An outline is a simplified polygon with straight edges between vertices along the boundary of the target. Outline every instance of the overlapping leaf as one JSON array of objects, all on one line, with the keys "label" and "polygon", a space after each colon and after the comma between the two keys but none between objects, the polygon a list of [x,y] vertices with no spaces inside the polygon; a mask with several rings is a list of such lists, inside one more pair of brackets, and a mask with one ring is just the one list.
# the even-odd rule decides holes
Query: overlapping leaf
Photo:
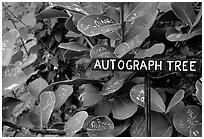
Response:
[{"label": "overlapping leaf", "polygon": [[196,95],[198,99],[200,102],[201,104],[202,102],[202,84],[198,81],[196,81],[196,86],[195,84],[196,88]]},{"label": "overlapping leaf", "polygon": [[77,28],[73,21],[73,16],[72,16],[68,18],[65,23],[65,26],[67,30],[70,30],[78,34],[82,33],[77,29]]}]

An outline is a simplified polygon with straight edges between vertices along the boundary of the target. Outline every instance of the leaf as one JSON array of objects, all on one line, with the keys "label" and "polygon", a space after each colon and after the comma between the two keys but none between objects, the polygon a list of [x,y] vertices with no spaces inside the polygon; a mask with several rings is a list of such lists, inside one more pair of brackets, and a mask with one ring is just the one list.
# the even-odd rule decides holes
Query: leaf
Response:
[{"label": "leaf", "polygon": [[201,35],[202,34],[202,30],[201,28],[193,31],[192,32],[187,34],[188,33],[184,34],[180,33],[174,28],[168,28],[165,35],[166,35],[167,40],[172,41],[182,41],[190,39],[195,36]]},{"label": "leaf", "polygon": [[20,100],[12,97],[6,97],[2,99],[2,118],[9,120],[12,115],[15,108],[16,107],[19,105],[21,105],[24,103]]},{"label": "leaf", "polygon": [[65,123],[59,122],[55,123],[51,126],[51,129],[64,130],[64,127]]},{"label": "leaf", "polygon": [[128,32],[125,37],[125,41],[127,42],[122,43],[116,47],[115,52],[114,50],[114,54],[116,55],[116,57],[120,58],[122,57],[130,51],[140,46],[145,39],[149,36],[149,30],[145,28],[141,27],[135,27],[131,28]]},{"label": "leaf", "polygon": [[108,16],[100,15],[88,15],[80,19],[78,23],[77,22],[77,27],[79,31],[80,31],[84,34],[88,36],[94,36],[108,32],[116,30],[120,28],[120,25],[115,21],[109,17]]},{"label": "leaf", "polygon": [[73,21],[73,16],[72,16],[68,18],[65,23],[65,28],[68,30],[70,30],[74,32],[75,33],[80,34],[81,33],[77,28]]},{"label": "leaf", "polygon": [[178,90],[180,91],[177,91],[173,98],[171,100],[165,113],[168,113],[171,109],[172,108],[181,101],[184,97],[185,92],[182,90]]},{"label": "leaf", "polygon": [[67,43],[61,43],[58,47],[60,48],[69,50],[78,52],[85,51],[90,51],[90,49],[85,47],[79,43],[75,42],[71,42]]},{"label": "leaf", "polygon": [[122,120],[126,119],[130,117],[137,111],[138,105],[131,100],[128,94],[127,96],[123,96],[115,97],[112,103],[113,103],[113,110],[112,108],[113,117],[116,119]]},{"label": "leaf", "polygon": [[90,5],[83,8],[86,9],[87,13],[90,14],[101,14],[101,9],[96,9],[98,8],[92,5]]},{"label": "leaf", "polygon": [[120,23],[120,15],[119,11],[115,8],[111,7],[109,7],[105,10],[104,14],[109,17],[111,18],[118,23]]},{"label": "leaf", "polygon": [[66,51],[63,55],[64,58],[70,58],[83,56],[83,55],[91,53],[88,51],[80,51],[70,50],[66,50]]},{"label": "leaf", "polygon": [[121,40],[121,36],[115,31],[111,31],[109,32],[103,33],[103,35],[112,40]]},{"label": "leaf", "polygon": [[15,43],[17,39],[20,35],[18,31],[15,29],[13,29],[11,30],[5,34],[2,38],[2,66],[6,66],[9,65],[10,62],[14,52],[14,50],[15,46],[16,48]]},{"label": "leaf", "polygon": [[34,63],[37,59],[37,54],[30,54],[26,59],[21,62],[23,62],[20,67],[22,69],[29,66]]},{"label": "leaf", "polygon": [[11,90],[15,90],[27,81],[27,77],[26,76],[22,71],[20,68],[16,67],[13,65],[9,65],[4,69],[6,70],[2,70],[2,92],[3,94],[13,91]]},{"label": "leaf", "polygon": [[70,11],[74,12],[85,15],[88,15],[88,13],[85,8],[82,7],[76,4],[71,4],[73,5],[69,5],[65,7]]},{"label": "leaf", "polygon": [[41,113],[42,118],[42,122],[43,126],[46,126],[48,123],[51,115],[54,109],[56,100],[55,99],[55,94],[53,92],[49,91],[45,92],[43,92],[40,96],[40,103],[39,105]]},{"label": "leaf", "polygon": [[171,9],[171,2],[159,2],[157,9],[159,9],[159,11],[164,12],[170,11]]},{"label": "leaf", "polygon": [[174,127],[170,126],[163,135],[163,137],[171,137],[171,136],[173,132],[173,128]]},{"label": "leaf", "polygon": [[14,64],[15,62],[20,61],[23,59],[23,51],[19,50],[21,51],[16,52],[12,57],[10,63],[10,64]]},{"label": "leaf", "polygon": [[[166,134],[167,130],[169,130],[170,126],[166,120],[159,114],[155,112],[151,112],[151,133],[152,137],[161,137]],[[144,113],[139,113],[141,114],[136,115],[134,119],[132,120],[134,120],[132,126],[131,125],[129,132],[130,130],[130,135],[133,137],[147,137],[146,128],[146,122]]]},{"label": "leaf", "polygon": [[195,84],[196,88],[196,95],[198,99],[200,102],[201,104],[202,102],[202,85],[199,81],[198,79],[196,82],[196,86]]},{"label": "leaf", "polygon": [[141,50],[137,53],[136,53],[134,58],[140,58],[151,57],[157,54],[162,54],[165,48],[165,45],[162,43],[156,43],[158,44],[154,44],[151,48],[147,49],[143,49]]},{"label": "leaf", "polygon": [[62,38],[62,34],[60,30],[58,33],[57,31],[54,35],[54,37],[57,42],[61,42]]},{"label": "leaf", "polygon": [[184,47],[180,47],[180,50],[181,54],[188,56],[194,56],[194,52],[189,50],[191,49],[186,45]]},{"label": "leaf", "polygon": [[127,3],[124,2],[104,2],[106,5],[117,8],[122,6],[122,5]]},{"label": "leaf", "polygon": [[112,77],[109,81],[104,84],[101,92],[99,93],[102,95],[108,95],[115,92],[119,89],[121,88],[124,83],[125,79],[126,78],[122,77],[116,75]]},{"label": "leaf", "polygon": [[[144,88],[144,84],[138,84],[140,85],[135,85],[130,91],[130,97],[132,100],[134,102],[139,105],[143,107],[145,107],[145,100],[144,93],[145,95]],[[151,92],[151,110],[162,113],[163,112],[165,112],[165,106],[163,101],[159,94],[152,88],[150,88]]]},{"label": "leaf", "polygon": [[29,113],[27,112],[23,112],[17,119],[17,125],[25,127],[32,128],[34,127],[31,122],[30,122],[28,117]]},{"label": "leaf", "polygon": [[174,115],[173,121],[174,127],[175,127],[177,131],[186,136],[189,136],[189,131],[192,126],[196,124],[201,123],[202,119],[202,113],[201,109],[196,106],[192,105],[188,105],[190,106],[186,106],[182,111],[178,112]]},{"label": "leaf", "polygon": [[67,137],[71,137],[78,131],[83,127],[84,122],[88,117],[88,113],[85,111],[81,111],[79,112],[78,112],[68,120],[65,124],[64,128],[65,132],[65,136]]},{"label": "leaf", "polygon": [[46,87],[48,86],[48,85],[47,81],[42,78],[38,78],[33,81],[29,83],[28,88],[28,92],[33,96],[36,98],[38,98],[38,96],[39,96],[41,91]]},{"label": "leaf", "polygon": [[73,92],[73,87],[69,85],[62,85],[60,86],[59,86],[57,90],[55,92],[56,103],[55,104],[55,109],[59,109],[66,101],[68,98]]},{"label": "leaf", "polygon": [[113,53],[114,49],[114,48],[111,47],[106,45],[97,45],[93,47],[90,52],[90,57],[93,58],[114,58],[115,57]]},{"label": "leaf", "polygon": [[196,124],[191,127],[189,131],[189,136],[192,137],[202,137],[202,123],[198,123],[200,124]]},{"label": "leaf", "polygon": [[130,22],[140,17],[149,13],[153,13],[156,9],[158,5],[158,2],[142,2],[126,17],[125,20],[126,22]]},{"label": "leaf", "polygon": [[181,101],[178,103],[173,107],[171,109],[168,114],[170,119],[173,120],[174,115],[178,112],[183,110],[185,107],[184,103]]},{"label": "leaf", "polygon": [[171,5],[172,8],[174,13],[175,13],[177,17],[185,23],[189,25],[190,26],[192,26],[195,21],[195,16],[196,18],[192,3],[190,2],[172,2]]},{"label": "leaf", "polygon": [[44,19],[59,18],[67,18],[70,16],[68,14],[64,12],[59,10],[53,9],[53,7],[49,7],[47,8],[41,12],[35,17],[38,19]]},{"label": "leaf", "polygon": [[108,116],[111,111],[113,107],[111,102],[107,100],[102,100],[98,101],[99,102],[95,105],[94,110],[94,115],[100,116],[101,115]]},{"label": "leaf", "polygon": [[193,24],[194,28],[200,21],[202,16],[202,7],[201,7],[198,14],[197,14],[195,22]]},{"label": "leaf", "polygon": [[31,122],[34,127],[38,128],[42,128],[42,119],[41,115],[42,117],[40,107],[33,107],[33,108],[28,115],[28,118],[30,122]]},{"label": "leaf", "polygon": [[111,73],[110,71],[96,70],[92,70],[92,68],[88,68],[85,73],[88,78],[88,79],[95,80],[100,80],[104,78],[109,76]]},{"label": "leaf", "polygon": [[112,136],[113,131],[114,129],[114,125],[112,121],[106,116],[96,116],[98,117],[94,117],[90,122],[87,127],[87,134],[91,137],[105,137]]},{"label": "leaf", "polygon": [[116,137],[120,135],[127,130],[128,127],[132,124],[130,119],[126,119],[128,120],[121,120],[120,122],[116,122],[114,125],[114,134],[113,132],[114,137]]}]

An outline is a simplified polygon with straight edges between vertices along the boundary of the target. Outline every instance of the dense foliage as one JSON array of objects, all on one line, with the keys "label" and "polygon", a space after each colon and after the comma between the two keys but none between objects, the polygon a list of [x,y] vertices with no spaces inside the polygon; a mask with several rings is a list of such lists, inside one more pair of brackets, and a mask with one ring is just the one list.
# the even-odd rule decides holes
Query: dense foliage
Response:
[{"label": "dense foliage", "polygon": [[[99,3],[95,2],[39,3],[23,3],[2,3],[3,12],[2,65],[2,130],[3,136],[65,136],[69,137],[73,136],[77,137],[130,136],[147,136],[146,131],[144,91],[144,80],[145,72],[115,71],[92,70],[94,58],[142,58],[149,57],[157,59],[171,59],[176,60],[195,59],[202,60],[202,8],[201,3],[197,2],[189,3],[184,3],[132,2],[111,2]],[[172,136],[176,137],[187,136],[202,136],[202,73],[200,69],[200,72],[193,73],[189,72],[154,72],[150,73],[151,97],[151,130],[152,136],[167,137]]]}]

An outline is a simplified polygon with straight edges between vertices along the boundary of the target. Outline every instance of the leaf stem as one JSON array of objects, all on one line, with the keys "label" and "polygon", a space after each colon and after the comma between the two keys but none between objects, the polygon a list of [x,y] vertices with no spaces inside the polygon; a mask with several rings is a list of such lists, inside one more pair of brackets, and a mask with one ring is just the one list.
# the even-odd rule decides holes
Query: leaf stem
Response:
[{"label": "leaf stem", "polygon": [[84,36],[84,37],[86,41],[89,45],[92,49],[94,47],[90,40],[89,40],[87,36]]},{"label": "leaf stem", "polygon": [[122,43],[125,42],[125,28],[124,15],[124,4],[121,3],[120,12],[120,17],[121,31],[121,39]]}]

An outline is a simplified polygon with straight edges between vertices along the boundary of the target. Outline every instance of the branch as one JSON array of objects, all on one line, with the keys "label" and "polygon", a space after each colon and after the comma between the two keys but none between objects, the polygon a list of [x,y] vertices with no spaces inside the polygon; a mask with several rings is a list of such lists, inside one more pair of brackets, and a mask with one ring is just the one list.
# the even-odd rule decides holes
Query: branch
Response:
[{"label": "branch", "polygon": [[121,4],[120,11],[120,17],[121,31],[121,36],[122,40],[121,38],[122,42],[122,43],[126,40],[124,39],[125,37],[125,28],[124,15],[124,6],[125,5]]}]

